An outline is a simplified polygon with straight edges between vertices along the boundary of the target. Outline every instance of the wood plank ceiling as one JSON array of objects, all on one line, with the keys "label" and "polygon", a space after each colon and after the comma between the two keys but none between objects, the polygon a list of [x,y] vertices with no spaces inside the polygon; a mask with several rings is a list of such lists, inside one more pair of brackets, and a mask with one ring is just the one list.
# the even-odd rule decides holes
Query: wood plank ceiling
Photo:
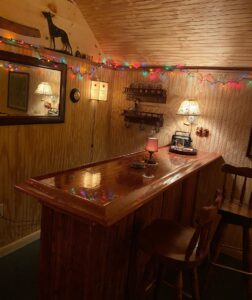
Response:
[{"label": "wood plank ceiling", "polygon": [[252,66],[252,0],[134,0],[76,0],[78,5],[106,55],[120,62],[127,62],[132,63],[137,62],[158,65],[185,64],[190,65],[227,66]]}]

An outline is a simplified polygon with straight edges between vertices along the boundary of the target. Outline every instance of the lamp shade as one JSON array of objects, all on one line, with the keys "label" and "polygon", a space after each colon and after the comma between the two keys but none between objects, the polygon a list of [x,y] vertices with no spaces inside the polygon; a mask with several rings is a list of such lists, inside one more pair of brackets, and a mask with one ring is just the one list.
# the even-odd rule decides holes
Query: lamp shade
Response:
[{"label": "lamp shade", "polygon": [[146,151],[153,152],[157,152],[158,150],[158,139],[153,137],[149,137],[147,141],[146,148],[145,147]]},{"label": "lamp shade", "polygon": [[50,84],[46,82],[41,82],[38,86],[36,90],[35,91],[36,94],[45,95],[52,95],[52,90]]},{"label": "lamp shade", "polygon": [[190,116],[196,116],[200,115],[200,111],[198,102],[196,101],[198,100],[190,99],[185,99],[181,104],[177,112],[177,114],[181,115]]}]

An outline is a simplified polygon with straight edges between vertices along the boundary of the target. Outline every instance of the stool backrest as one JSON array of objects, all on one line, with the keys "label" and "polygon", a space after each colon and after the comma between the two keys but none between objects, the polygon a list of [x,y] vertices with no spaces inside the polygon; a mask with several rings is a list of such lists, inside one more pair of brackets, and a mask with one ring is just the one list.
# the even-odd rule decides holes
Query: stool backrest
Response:
[{"label": "stool backrest", "polygon": [[222,194],[218,193],[215,201],[213,205],[209,206],[205,206],[201,208],[198,216],[196,220],[197,226],[195,230],[194,234],[187,248],[185,256],[185,260],[189,260],[192,254],[196,250],[196,255],[199,259],[203,258],[208,254],[209,248],[214,232],[216,218],[220,207],[222,202]]},{"label": "stool backrest", "polygon": [[[236,198],[237,185],[237,181],[238,177],[242,177],[242,185],[240,194],[237,200],[239,200],[241,206],[244,202],[247,184],[247,180],[248,178],[252,178],[252,168],[244,167],[236,167],[228,164],[224,164],[221,169],[225,174],[224,178],[223,191],[223,198],[226,199],[228,198],[231,202]],[[229,190],[229,194],[228,195],[227,182],[228,174],[233,175],[233,180],[231,190]],[[249,200],[248,205],[249,203],[249,208],[252,208],[252,191],[250,191],[249,196]]]}]

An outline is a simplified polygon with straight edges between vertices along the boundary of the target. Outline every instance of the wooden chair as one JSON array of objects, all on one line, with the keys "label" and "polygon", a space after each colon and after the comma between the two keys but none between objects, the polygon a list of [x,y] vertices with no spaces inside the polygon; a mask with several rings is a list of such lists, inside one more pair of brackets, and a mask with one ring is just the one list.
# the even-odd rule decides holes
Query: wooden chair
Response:
[{"label": "wooden chair", "polygon": [[[205,259],[208,254],[209,246],[213,235],[213,231],[217,214],[221,201],[221,196],[218,195],[214,205],[204,207],[200,209],[200,213],[196,221],[197,225],[196,228],[181,225],[175,222],[163,219],[158,219],[148,226],[140,233],[139,240],[139,245],[142,250],[149,255],[157,257],[160,264],[159,273],[156,281],[155,296],[156,300],[160,282],[162,281],[164,267],[168,266],[175,267],[176,273],[176,281],[174,286],[176,293],[176,299],[181,300],[183,292],[183,271],[188,269],[192,271],[193,295],[193,299],[198,300],[200,299],[199,292],[199,288],[197,272],[197,266]],[[146,290],[142,291],[142,298],[144,299]]]},{"label": "wooden chair", "polygon": [[[220,267],[239,272],[247,276],[247,285],[248,299],[252,300],[252,240],[250,236],[250,229],[252,226],[252,194],[251,190],[247,189],[248,183],[248,178],[252,178],[252,168],[240,167],[235,167],[224,163],[222,170],[225,174],[222,192],[223,196],[223,202],[219,210],[219,214],[222,216],[213,239],[212,246],[212,253],[211,264]],[[217,262],[219,254],[223,246],[222,243],[222,239],[225,229],[228,224],[232,224],[242,226],[243,234],[243,243],[242,247],[243,261],[243,269],[239,269],[218,263]],[[239,176],[242,184],[240,193],[237,193],[237,183]],[[245,201],[245,195],[248,195],[248,202]],[[210,268],[208,278],[210,277],[212,268]],[[229,180],[233,176],[231,186]]]}]

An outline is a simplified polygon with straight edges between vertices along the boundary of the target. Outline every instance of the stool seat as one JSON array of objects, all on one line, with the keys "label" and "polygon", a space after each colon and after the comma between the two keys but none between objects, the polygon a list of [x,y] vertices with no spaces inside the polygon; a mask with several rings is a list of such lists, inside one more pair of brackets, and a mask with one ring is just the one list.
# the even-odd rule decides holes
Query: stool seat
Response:
[{"label": "stool seat", "polygon": [[[250,208],[249,208],[248,204],[243,204],[241,205],[239,200],[235,199],[234,199],[231,203],[229,199],[226,200],[225,199],[220,209],[219,210],[219,214],[221,214],[223,216],[229,216],[234,215],[237,217],[245,218],[247,220],[245,221],[250,221],[252,226],[252,209]],[[242,222],[244,221],[243,219]]]},{"label": "stool seat", "polygon": [[159,256],[164,260],[168,261],[171,263],[177,264],[181,262],[183,265],[197,262],[199,260],[196,256],[196,251],[195,249],[187,262],[185,259],[185,255],[189,244],[195,232],[195,228],[187,226],[184,226],[178,223],[171,221],[163,219],[158,219],[144,229],[139,239],[139,246],[151,255]]},{"label": "stool seat", "polygon": [[[214,205],[202,207],[196,221],[197,225],[195,228],[188,226],[184,226],[173,221],[162,219],[156,220],[142,230],[139,236],[139,247],[147,254],[158,259],[160,266],[156,282],[155,299],[157,299],[158,287],[163,276],[163,271],[164,267],[175,267],[176,273],[176,278],[174,287],[176,292],[176,300],[182,300],[183,292],[183,278],[182,274],[185,269],[190,269],[192,276],[192,295],[194,300],[200,300],[197,270],[197,267],[207,255],[208,253],[210,243],[213,236],[213,231],[218,210],[222,199],[219,194],[214,204]],[[143,292],[140,299],[144,299],[144,294],[149,291],[148,287],[143,287]]]}]

